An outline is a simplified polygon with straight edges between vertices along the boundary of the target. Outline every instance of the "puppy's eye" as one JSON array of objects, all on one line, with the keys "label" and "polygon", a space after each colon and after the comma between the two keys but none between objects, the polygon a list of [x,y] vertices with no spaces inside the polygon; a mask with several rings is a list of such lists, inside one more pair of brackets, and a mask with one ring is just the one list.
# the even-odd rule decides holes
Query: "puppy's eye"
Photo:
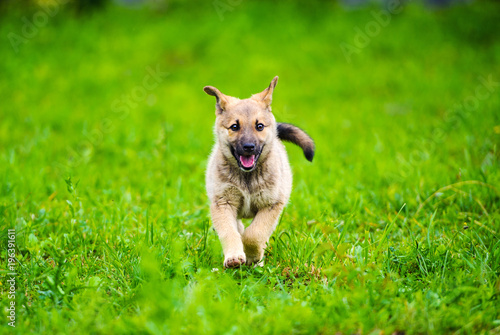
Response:
[{"label": "puppy's eye", "polygon": [[256,125],[256,129],[259,131],[262,131],[264,129],[264,125],[261,123],[260,123]]},{"label": "puppy's eye", "polygon": [[239,126],[238,124],[235,124],[231,125],[230,129],[234,131],[238,131],[239,130]]}]

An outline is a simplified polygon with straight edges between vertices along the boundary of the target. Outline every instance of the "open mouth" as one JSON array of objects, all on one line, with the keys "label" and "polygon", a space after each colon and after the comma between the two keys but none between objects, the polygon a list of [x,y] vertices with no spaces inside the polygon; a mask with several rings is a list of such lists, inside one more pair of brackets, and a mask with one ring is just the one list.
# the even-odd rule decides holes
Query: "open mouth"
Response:
[{"label": "open mouth", "polygon": [[239,160],[240,166],[244,169],[248,170],[252,169],[255,165],[256,161],[256,156],[254,155],[250,155],[252,156],[239,156]]},{"label": "open mouth", "polygon": [[237,161],[240,168],[243,170],[248,172],[253,170],[256,166],[258,158],[259,158],[260,154],[245,155],[241,155],[236,152],[233,147],[231,147],[231,151],[233,155]]}]

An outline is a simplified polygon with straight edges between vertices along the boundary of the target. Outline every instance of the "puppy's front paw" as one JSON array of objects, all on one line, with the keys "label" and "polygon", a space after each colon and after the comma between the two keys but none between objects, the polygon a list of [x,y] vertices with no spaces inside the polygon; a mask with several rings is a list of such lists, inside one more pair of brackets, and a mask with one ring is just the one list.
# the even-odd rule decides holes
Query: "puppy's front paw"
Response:
[{"label": "puppy's front paw", "polygon": [[262,259],[263,257],[263,255],[259,255],[255,256],[248,256],[246,262],[247,265],[251,265],[254,264],[257,266],[263,267],[264,263]]},{"label": "puppy's front paw", "polygon": [[246,260],[246,258],[245,254],[239,254],[241,255],[230,256],[226,257],[225,261],[224,262],[224,267],[227,268],[236,268],[243,264],[245,264]]},{"label": "puppy's front paw", "polygon": [[260,235],[250,228],[248,228],[243,234],[242,238],[243,242],[243,249],[247,258],[247,265],[255,264],[260,262],[264,256],[264,248],[266,247],[266,243],[260,239]]},{"label": "puppy's front paw", "polygon": [[264,249],[266,244],[250,237],[249,234],[244,234],[243,239],[244,247],[244,251],[246,255],[246,264],[249,265],[257,263],[261,261],[264,255]]}]

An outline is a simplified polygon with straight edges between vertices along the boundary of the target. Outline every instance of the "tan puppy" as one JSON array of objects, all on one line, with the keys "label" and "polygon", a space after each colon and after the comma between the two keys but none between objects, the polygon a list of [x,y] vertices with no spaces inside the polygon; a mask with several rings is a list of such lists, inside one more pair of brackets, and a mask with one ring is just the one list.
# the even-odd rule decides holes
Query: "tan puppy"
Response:
[{"label": "tan puppy", "polygon": [[[312,139],[301,129],[289,124],[277,123],[271,111],[272,94],[279,78],[275,76],[269,87],[247,99],[242,100],[222,94],[216,87],[206,86],[203,90],[208,94],[216,97],[216,118],[214,131],[216,136],[216,141],[210,157],[206,173],[206,188],[211,204],[211,214],[214,227],[217,232],[223,248],[225,267],[237,267],[244,263],[249,264],[257,263],[262,259],[266,245],[279,220],[280,215],[290,196],[292,185],[292,175],[285,148],[281,140],[289,141],[298,145],[302,148],[307,159],[312,162],[315,147]],[[253,218],[252,223],[245,229],[241,218]]]}]

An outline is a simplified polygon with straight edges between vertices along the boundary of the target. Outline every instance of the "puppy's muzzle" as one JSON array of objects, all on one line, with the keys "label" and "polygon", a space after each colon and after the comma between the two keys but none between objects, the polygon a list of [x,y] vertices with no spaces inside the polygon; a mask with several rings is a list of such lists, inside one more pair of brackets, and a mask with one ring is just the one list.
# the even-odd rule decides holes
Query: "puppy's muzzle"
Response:
[{"label": "puppy's muzzle", "polygon": [[245,142],[236,146],[236,148],[231,147],[231,151],[239,166],[243,171],[248,172],[252,171],[256,167],[258,158],[259,158],[261,149],[258,145],[250,142]]}]

